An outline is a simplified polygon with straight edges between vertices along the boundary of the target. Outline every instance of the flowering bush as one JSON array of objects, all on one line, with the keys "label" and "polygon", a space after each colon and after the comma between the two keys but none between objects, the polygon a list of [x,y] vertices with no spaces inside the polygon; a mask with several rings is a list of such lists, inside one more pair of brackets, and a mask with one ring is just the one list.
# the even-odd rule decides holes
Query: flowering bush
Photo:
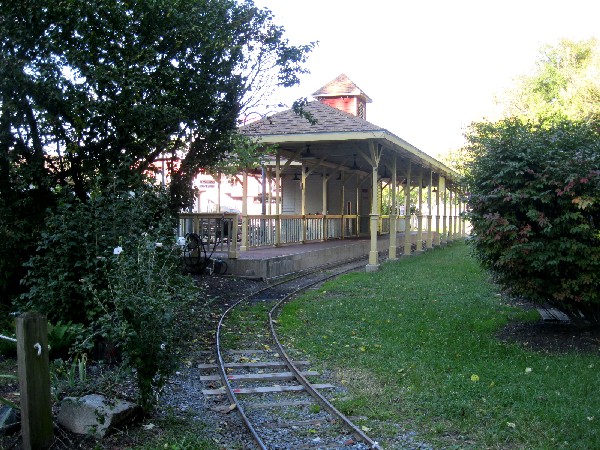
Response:
[{"label": "flowering bush", "polygon": [[159,229],[123,242],[105,262],[109,288],[102,292],[95,292],[94,297],[102,313],[90,324],[94,334],[114,343],[122,357],[125,365],[135,368],[140,402],[144,409],[150,409],[167,378],[175,369],[179,355],[178,350],[189,337],[187,331],[191,328],[184,323],[193,317],[192,301],[197,294],[189,278],[181,273],[180,251],[172,234],[167,241]]},{"label": "flowering bush", "polygon": [[150,185],[141,184],[135,188],[116,182],[110,188],[91,193],[87,202],[81,202],[67,191],[55,213],[49,216],[37,253],[29,262],[26,283],[29,291],[22,297],[20,307],[24,310],[34,309],[46,314],[52,322],[71,322],[85,325],[86,331],[77,344],[77,352],[92,351],[98,342],[107,342],[115,347],[123,363],[136,371],[141,404],[146,409],[152,406],[154,395],[174,368],[177,344],[187,338],[186,331],[191,328],[181,323],[191,317],[189,304],[197,294],[192,279],[182,274],[180,248],[175,242],[173,217],[167,207],[168,202],[163,191]]},{"label": "flowering bush", "polygon": [[492,272],[499,284],[512,293],[542,303],[550,303],[576,319],[583,319],[596,324],[600,322],[600,125],[597,121],[575,122],[560,120],[543,120],[533,123],[511,118],[495,123],[475,123],[469,136],[469,150],[472,156],[466,180],[470,192],[468,217],[472,224],[474,235],[471,241],[478,259]]}]

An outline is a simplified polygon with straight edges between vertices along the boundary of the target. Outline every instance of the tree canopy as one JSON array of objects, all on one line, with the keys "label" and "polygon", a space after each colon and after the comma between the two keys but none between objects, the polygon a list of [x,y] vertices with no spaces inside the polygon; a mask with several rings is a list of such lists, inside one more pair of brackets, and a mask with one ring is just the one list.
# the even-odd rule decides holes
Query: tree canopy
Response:
[{"label": "tree canopy", "polygon": [[158,159],[166,159],[171,169],[170,204],[174,211],[189,203],[192,196],[191,181],[201,168],[207,168],[234,154],[237,148],[248,149],[235,133],[238,117],[245,109],[255,107],[276,85],[291,86],[298,82],[308,55],[314,44],[291,46],[269,10],[257,8],[251,0],[0,0],[0,256],[0,287],[16,276],[23,262],[36,251],[36,240],[44,226],[48,211],[56,208],[58,197],[67,190],[84,203],[92,192],[102,191],[116,179],[136,186]]},{"label": "tree canopy", "polygon": [[585,118],[600,113],[600,41],[595,38],[581,41],[561,40],[555,45],[548,45],[542,48],[533,74],[520,77],[513,88],[509,90],[500,102],[505,108],[506,116],[521,116],[532,118],[541,116],[558,115],[573,119]]},{"label": "tree canopy", "polygon": [[[270,11],[256,8],[252,1],[214,0],[143,0],[39,1],[11,0],[0,2],[1,51],[0,98],[2,113],[0,119],[1,179],[6,183],[16,183],[10,168],[20,161],[31,167],[29,183],[39,187],[70,184],[80,198],[85,199],[90,174],[116,172],[125,177],[133,170],[143,172],[164,153],[181,156],[181,165],[175,168],[176,178],[188,178],[200,168],[212,165],[227,151],[240,111],[260,100],[268,87],[277,84],[286,86],[295,84],[311,45],[291,46],[283,35],[284,29],[275,25]],[[175,183],[175,189],[184,187],[181,183]]]}]

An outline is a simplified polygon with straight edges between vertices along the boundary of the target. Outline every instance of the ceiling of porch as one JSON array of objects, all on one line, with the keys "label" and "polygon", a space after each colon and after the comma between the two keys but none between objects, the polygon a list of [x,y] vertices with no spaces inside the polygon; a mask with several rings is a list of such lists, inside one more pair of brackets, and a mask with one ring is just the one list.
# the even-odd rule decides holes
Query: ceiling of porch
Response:
[{"label": "ceiling of porch", "polygon": [[380,176],[391,175],[395,158],[398,184],[406,178],[410,165],[411,169],[411,184],[416,184],[421,175],[427,184],[431,173],[433,184],[437,184],[440,175],[446,177],[448,185],[457,177],[456,172],[387,130],[360,118],[317,101],[307,104],[303,110],[317,120],[315,124],[291,110],[284,111],[240,127],[240,132],[250,137],[256,138],[268,148],[276,149],[283,159],[297,162],[294,166],[289,165],[283,169],[283,173],[295,173],[298,162],[311,168],[322,168],[328,173],[341,172],[367,176],[372,175],[373,155],[381,155],[377,171]]}]

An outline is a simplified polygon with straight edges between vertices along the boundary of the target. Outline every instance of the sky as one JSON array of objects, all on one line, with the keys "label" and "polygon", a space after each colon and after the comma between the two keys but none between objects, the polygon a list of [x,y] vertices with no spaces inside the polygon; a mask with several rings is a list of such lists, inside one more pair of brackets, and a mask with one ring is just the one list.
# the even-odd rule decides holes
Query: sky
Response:
[{"label": "sky", "polygon": [[513,86],[516,77],[533,73],[542,47],[548,44],[554,45],[562,38],[577,40],[600,37],[600,2],[596,0],[361,0],[255,0],[256,6],[269,8],[274,14],[276,23],[286,28],[286,37],[295,45],[320,41],[306,63],[311,74],[302,76],[299,87],[277,90],[269,103],[282,102],[290,106],[295,99],[307,97],[343,72],[374,101],[367,106],[367,120],[392,132],[431,156],[440,157],[464,144],[464,133],[471,122],[498,117],[499,109],[494,98]]}]

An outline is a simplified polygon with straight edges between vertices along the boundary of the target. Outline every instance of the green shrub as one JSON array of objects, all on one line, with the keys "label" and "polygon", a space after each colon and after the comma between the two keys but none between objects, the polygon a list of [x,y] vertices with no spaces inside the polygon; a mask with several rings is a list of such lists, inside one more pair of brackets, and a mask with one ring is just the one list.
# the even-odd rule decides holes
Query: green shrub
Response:
[{"label": "green shrub", "polygon": [[178,350],[189,337],[187,332],[191,327],[185,323],[194,316],[190,305],[196,293],[190,278],[181,273],[180,251],[173,235],[160,239],[160,230],[155,230],[130,240],[115,248],[115,253],[107,260],[108,290],[93,293],[95,300],[103,312],[92,324],[96,335],[114,343],[122,358],[125,365],[135,368],[141,406],[146,410],[152,407],[156,394],[163,386],[167,378],[175,368],[179,357]]},{"label": "green shrub", "polygon": [[[21,297],[20,309],[35,310],[45,313],[51,322],[61,324],[72,322],[85,325],[85,331],[80,333],[73,351],[81,355],[85,353],[92,355],[97,343],[107,343],[118,352],[120,362],[136,371],[140,405],[146,409],[151,408],[157,391],[162,387],[168,375],[174,370],[179,344],[187,338],[186,333],[191,328],[183,323],[191,317],[188,305],[197,293],[192,279],[182,274],[180,249],[175,242],[173,217],[168,209],[167,197],[161,189],[142,183],[132,187],[116,181],[90,194],[87,202],[82,202],[66,191],[55,213],[50,214],[36,255],[29,261],[26,282],[29,291]],[[52,328],[58,340],[62,326]]]},{"label": "green shrub", "polygon": [[50,359],[65,358],[67,357],[71,348],[75,343],[77,339],[83,335],[85,328],[83,324],[74,324],[71,322],[63,323],[59,321],[56,324],[48,323],[48,342],[50,349]]},{"label": "green shrub", "polygon": [[484,266],[492,272],[499,284],[512,293],[541,303],[548,302],[576,319],[583,319],[596,324],[600,322],[600,138],[598,121],[574,122],[563,120],[541,120],[535,123],[512,119],[506,119],[497,123],[475,123],[468,138],[472,158],[466,178],[469,194],[469,217],[474,231],[472,242],[475,253]]}]

